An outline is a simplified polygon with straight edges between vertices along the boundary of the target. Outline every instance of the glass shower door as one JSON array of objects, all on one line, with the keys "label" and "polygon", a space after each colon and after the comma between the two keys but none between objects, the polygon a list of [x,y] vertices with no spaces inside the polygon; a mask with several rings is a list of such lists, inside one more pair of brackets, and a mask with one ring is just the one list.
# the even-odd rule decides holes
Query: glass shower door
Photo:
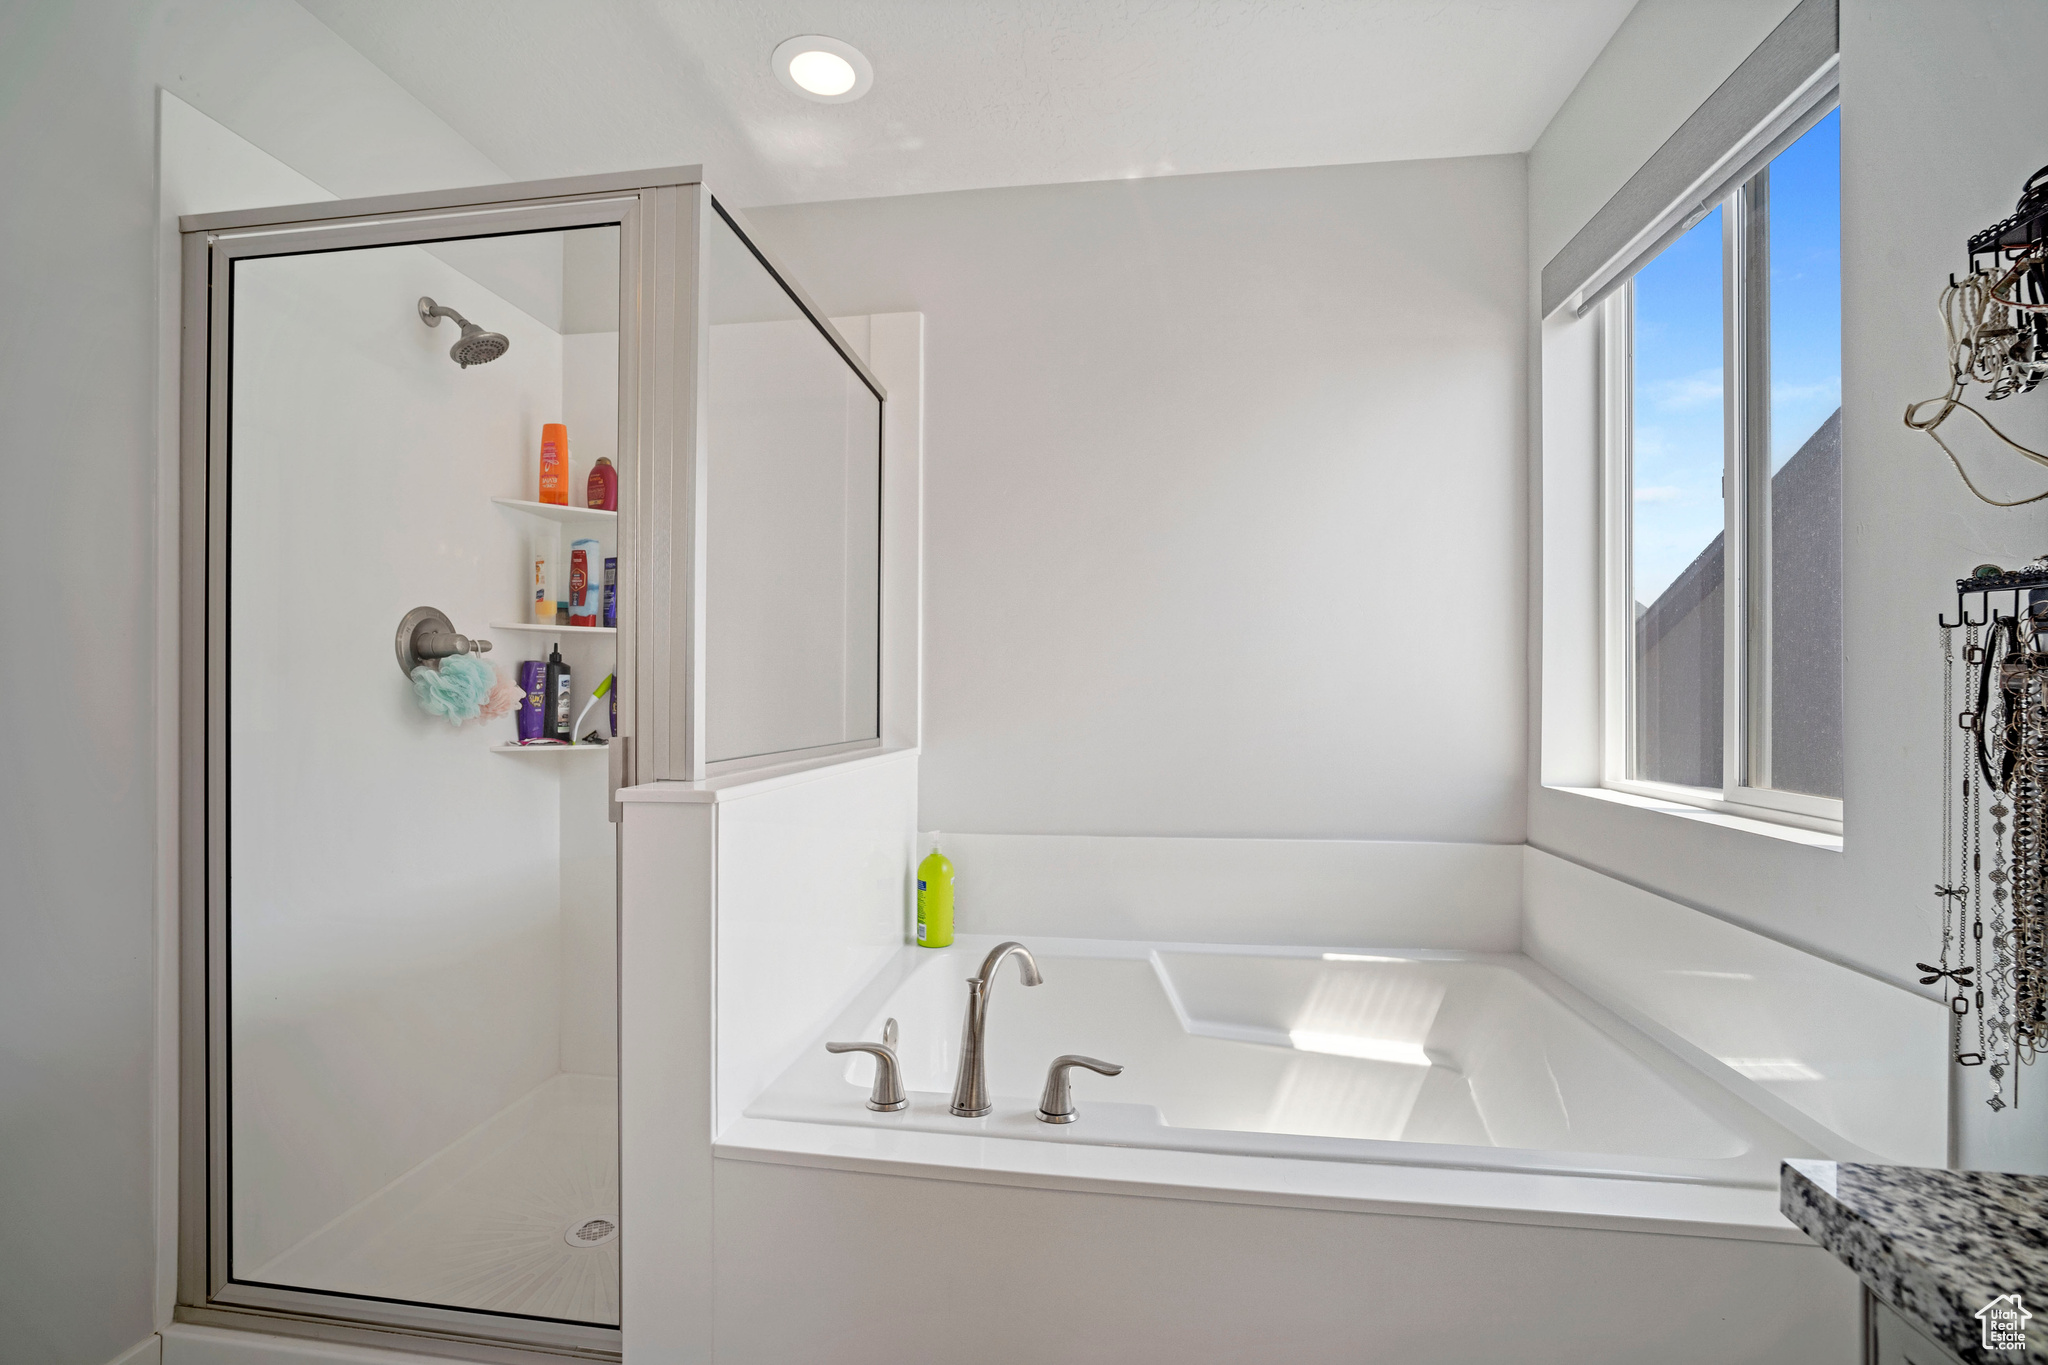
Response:
[{"label": "glass shower door", "polygon": [[215,1265],[236,1290],[342,1295],[404,1321],[409,1308],[511,1316],[575,1345],[620,1321],[615,842],[607,811],[618,727],[621,596],[620,473],[620,224],[531,230],[508,220],[490,235],[243,254],[215,266],[230,331],[215,444],[218,664],[224,685],[215,741],[224,779],[217,896],[220,1090]]}]

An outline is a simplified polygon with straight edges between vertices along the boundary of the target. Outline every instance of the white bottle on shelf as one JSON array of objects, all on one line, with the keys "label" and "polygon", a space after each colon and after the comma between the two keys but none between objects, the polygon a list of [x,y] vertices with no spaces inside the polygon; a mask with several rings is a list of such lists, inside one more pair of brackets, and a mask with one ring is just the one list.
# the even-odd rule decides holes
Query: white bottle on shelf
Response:
[{"label": "white bottle on shelf", "polygon": [[553,573],[557,542],[555,528],[547,522],[537,522],[529,539],[531,568],[527,610],[533,623],[551,625],[556,623],[556,595],[553,588]]}]

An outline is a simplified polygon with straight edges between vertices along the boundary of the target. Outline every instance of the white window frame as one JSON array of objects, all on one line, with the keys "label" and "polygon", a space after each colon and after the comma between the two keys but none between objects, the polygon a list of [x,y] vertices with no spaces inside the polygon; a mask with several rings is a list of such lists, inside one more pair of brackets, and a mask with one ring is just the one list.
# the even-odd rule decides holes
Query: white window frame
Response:
[{"label": "white window frame", "polygon": [[[1749,268],[1752,204],[1757,180],[1751,177],[1719,199],[1701,206],[1687,227],[1722,209],[1724,458],[1723,784],[1717,791],[1629,777],[1634,725],[1632,573],[1633,278],[1609,294],[1601,305],[1602,671],[1602,786],[1640,796],[1836,834],[1842,833],[1843,801],[1751,784],[1751,775],[1768,770],[1770,736],[1769,443],[1748,402],[1751,392],[1768,393],[1768,349],[1754,341],[1768,319],[1751,302],[1769,278]],[[1774,155],[1839,105],[1829,97],[1768,149]]]}]

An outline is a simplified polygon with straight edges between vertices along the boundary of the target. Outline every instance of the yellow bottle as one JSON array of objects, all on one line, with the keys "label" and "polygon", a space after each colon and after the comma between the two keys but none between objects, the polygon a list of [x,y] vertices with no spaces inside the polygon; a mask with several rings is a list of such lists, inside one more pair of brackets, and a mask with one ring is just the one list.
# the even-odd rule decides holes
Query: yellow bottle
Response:
[{"label": "yellow bottle", "polygon": [[917,867],[916,934],[919,947],[937,948],[951,945],[954,937],[954,867],[937,848],[935,843],[932,851]]}]

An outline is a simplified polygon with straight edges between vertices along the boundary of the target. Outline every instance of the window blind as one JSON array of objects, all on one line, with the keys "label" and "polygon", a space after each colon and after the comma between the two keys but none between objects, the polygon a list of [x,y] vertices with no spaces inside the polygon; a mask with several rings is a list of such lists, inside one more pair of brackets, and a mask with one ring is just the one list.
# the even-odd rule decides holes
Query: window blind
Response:
[{"label": "window blind", "polygon": [[1568,303],[1583,313],[1709,210],[1711,206],[1824,113],[1835,90],[1839,50],[1837,0],[1803,0],[1555,256],[1541,271],[1541,312],[1544,318]]}]

